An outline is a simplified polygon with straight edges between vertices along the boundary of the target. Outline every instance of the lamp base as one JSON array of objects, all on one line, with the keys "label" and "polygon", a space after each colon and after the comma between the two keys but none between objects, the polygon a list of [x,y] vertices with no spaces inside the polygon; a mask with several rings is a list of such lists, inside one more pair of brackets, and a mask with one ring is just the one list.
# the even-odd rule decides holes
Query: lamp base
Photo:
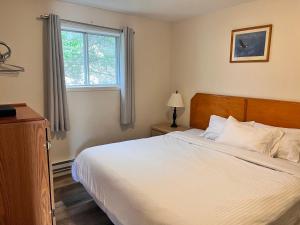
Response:
[{"label": "lamp base", "polygon": [[176,111],[176,107],[174,107],[173,116],[173,122],[171,126],[173,128],[177,128],[178,127],[176,123],[176,116],[177,118]]},{"label": "lamp base", "polygon": [[178,125],[173,123],[171,126],[173,128],[177,128],[178,126]]}]

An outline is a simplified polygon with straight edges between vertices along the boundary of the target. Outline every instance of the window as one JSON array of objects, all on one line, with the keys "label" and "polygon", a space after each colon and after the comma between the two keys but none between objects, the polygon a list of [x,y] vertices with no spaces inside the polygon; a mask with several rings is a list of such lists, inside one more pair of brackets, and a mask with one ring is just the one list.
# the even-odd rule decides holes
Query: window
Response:
[{"label": "window", "polygon": [[76,87],[93,87],[114,86],[118,86],[119,76],[119,58],[120,52],[119,48],[120,38],[120,34],[110,34],[106,32],[96,31],[98,32],[74,29],[62,28],[62,38],[64,62],[65,74],[65,79],[67,87],[71,88]]}]

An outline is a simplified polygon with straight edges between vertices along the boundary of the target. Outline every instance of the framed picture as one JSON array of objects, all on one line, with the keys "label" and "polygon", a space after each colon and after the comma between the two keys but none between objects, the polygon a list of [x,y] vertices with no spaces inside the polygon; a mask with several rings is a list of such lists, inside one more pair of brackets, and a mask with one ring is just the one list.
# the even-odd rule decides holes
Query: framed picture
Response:
[{"label": "framed picture", "polygon": [[231,42],[230,61],[231,63],[254,62],[269,62],[272,31],[272,25],[265,25],[263,26],[252,27],[234,30],[233,30],[231,34]]}]

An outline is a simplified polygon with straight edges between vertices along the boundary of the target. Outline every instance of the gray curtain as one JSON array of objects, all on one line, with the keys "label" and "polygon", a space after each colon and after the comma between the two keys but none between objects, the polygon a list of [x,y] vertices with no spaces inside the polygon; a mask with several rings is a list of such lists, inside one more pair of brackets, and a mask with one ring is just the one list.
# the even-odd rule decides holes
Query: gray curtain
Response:
[{"label": "gray curtain", "polygon": [[62,46],[61,33],[61,25],[59,16],[50,14],[47,23],[47,52],[46,52],[48,64],[47,72],[46,76],[47,96],[47,116],[50,122],[51,131],[57,134],[62,132],[63,133],[70,129],[69,116],[67,101],[64,71],[64,66]]},{"label": "gray curtain", "polygon": [[121,53],[120,66],[121,64],[120,73],[120,78],[121,100],[121,116],[120,120],[121,126],[134,126],[135,118],[135,112],[134,89],[134,30],[126,26],[123,30],[121,38]]}]

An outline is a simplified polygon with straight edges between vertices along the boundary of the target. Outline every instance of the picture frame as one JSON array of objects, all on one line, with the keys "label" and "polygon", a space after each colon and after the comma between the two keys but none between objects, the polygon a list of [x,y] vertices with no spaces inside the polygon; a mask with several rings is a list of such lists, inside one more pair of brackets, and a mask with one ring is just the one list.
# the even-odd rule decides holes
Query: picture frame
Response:
[{"label": "picture frame", "polygon": [[265,25],[245,28],[232,30],[231,34],[230,63],[240,63],[261,62],[269,62],[270,56],[270,52],[272,35],[272,31],[273,25],[269,24],[270,25]]}]

